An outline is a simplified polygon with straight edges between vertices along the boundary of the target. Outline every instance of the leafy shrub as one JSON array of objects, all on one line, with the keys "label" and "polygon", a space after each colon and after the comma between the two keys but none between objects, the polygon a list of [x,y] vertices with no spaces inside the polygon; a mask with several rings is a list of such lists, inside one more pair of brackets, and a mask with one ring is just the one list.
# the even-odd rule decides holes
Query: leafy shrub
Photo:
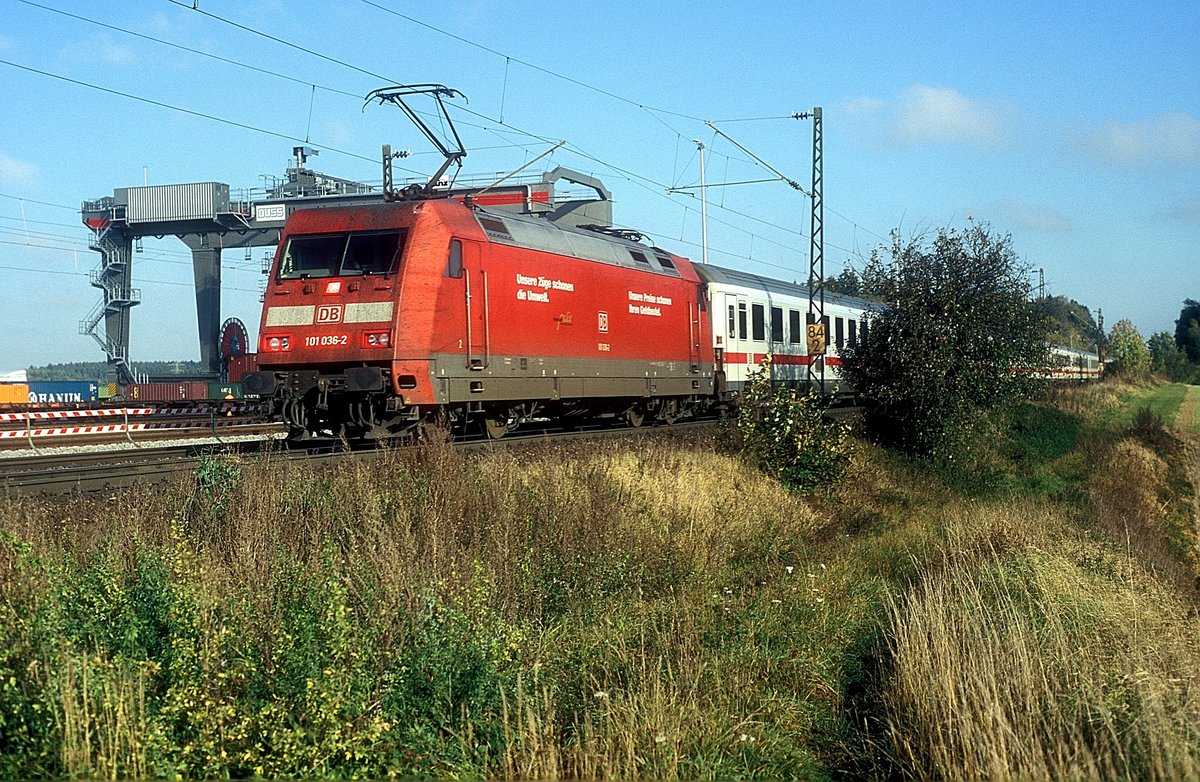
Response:
[{"label": "leafy shrub", "polygon": [[771,359],[768,354],[759,370],[751,374],[739,400],[736,425],[739,450],[757,468],[794,490],[809,491],[830,486],[841,477],[848,462],[849,454],[847,424],[825,421],[815,395],[798,392],[795,388],[774,385],[770,378]]},{"label": "leafy shrub", "polygon": [[865,424],[880,440],[909,453],[950,460],[975,433],[972,425],[986,412],[1029,397],[1036,387],[1034,374],[1013,369],[1042,366],[1046,360],[1046,321],[1030,302],[1027,271],[1012,246],[1011,237],[994,234],[988,226],[972,223],[966,230],[941,229],[929,243],[922,237],[905,242],[894,232],[891,244],[874,250],[862,275],[867,292],[887,305],[867,316],[862,338],[842,351],[843,375],[856,390],[866,409]]}]

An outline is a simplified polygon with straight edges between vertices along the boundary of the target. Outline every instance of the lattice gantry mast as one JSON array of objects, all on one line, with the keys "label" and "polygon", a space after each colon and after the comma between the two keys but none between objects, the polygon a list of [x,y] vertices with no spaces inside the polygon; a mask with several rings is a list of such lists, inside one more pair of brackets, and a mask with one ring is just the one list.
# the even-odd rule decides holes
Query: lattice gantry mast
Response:
[{"label": "lattice gantry mast", "polygon": [[827,322],[825,314],[825,283],[823,227],[823,132],[821,107],[815,107],[812,111],[792,115],[797,119],[813,118],[811,213],[809,288],[809,352],[808,378],[810,387],[817,387],[824,393],[825,350],[828,343]]}]

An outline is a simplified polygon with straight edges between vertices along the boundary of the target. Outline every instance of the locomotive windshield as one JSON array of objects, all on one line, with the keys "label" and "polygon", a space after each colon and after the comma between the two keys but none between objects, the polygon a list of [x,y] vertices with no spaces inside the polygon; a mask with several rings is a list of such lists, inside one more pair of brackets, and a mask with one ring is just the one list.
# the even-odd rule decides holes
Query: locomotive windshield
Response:
[{"label": "locomotive windshield", "polygon": [[368,274],[387,274],[393,272],[405,240],[406,230],[372,232],[354,232],[331,234],[291,236],[288,240],[279,269],[279,279],[292,279],[310,277],[348,276]]}]

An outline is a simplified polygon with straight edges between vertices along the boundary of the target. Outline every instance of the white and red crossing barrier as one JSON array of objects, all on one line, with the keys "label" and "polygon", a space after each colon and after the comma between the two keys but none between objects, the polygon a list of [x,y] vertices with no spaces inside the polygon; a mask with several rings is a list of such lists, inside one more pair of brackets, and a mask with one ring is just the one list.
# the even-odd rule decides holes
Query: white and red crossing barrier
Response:
[{"label": "white and red crossing barrier", "polygon": [[[247,422],[241,417],[260,411],[261,407],[253,403],[191,405],[190,406],[157,405],[141,407],[104,407],[70,410],[31,409],[18,412],[0,412],[0,441],[49,437],[128,433],[167,429],[208,429],[233,426]],[[194,420],[163,420],[169,417],[190,418]],[[103,423],[119,417],[123,420],[119,423]],[[208,419],[202,422],[195,420],[202,416]]]},{"label": "white and red crossing barrier", "polygon": [[39,410],[11,413],[0,413],[0,421],[25,421],[117,416],[150,415],[156,412],[155,408],[145,407],[147,408],[106,408],[71,410]]},{"label": "white and red crossing barrier", "polygon": [[257,405],[241,403],[227,406],[220,405],[180,407],[165,406],[128,408],[103,408],[68,410],[34,410],[15,412],[0,413],[0,422],[16,422],[97,417],[126,416],[193,416],[219,413],[223,415],[239,415],[248,413],[258,409]]},{"label": "white and red crossing barrier", "polygon": [[146,430],[151,426],[146,423],[136,423],[132,424],[122,424],[26,429],[0,430],[0,439],[9,438],[21,438],[51,436],[117,433]]}]

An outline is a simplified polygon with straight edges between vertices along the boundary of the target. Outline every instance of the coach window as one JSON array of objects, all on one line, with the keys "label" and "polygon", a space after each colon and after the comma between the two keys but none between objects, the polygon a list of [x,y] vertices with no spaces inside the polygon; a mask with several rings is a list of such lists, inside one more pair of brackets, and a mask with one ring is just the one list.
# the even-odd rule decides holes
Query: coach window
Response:
[{"label": "coach window", "polygon": [[800,312],[796,310],[789,310],[789,339],[791,344],[801,344],[803,340],[801,324]]},{"label": "coach window", "polygon": [[844,319],[838,316],[835,320],[835,340],[836,346],[839,351],[844,347]]},{"label": "coach window", "polygon": [[857,341],[856,329],[857,325],[857,320],[850,318],[852,319],[848,319],[848,341],[851,346],[855,345]]},{"label": "coach window", "polygon": [[868,339],[868,323],[865,319],[861,324],[861,341],[865,343]]},{"label": "coach window", "polygon": [[727,333],[729,338],[732,339],[736,337],[736,323],[735,308],[732,304],[728,306],[728,329]]},{"label": "coach window", "polygon": [[738,302],[738,337],[741,341],[747,339],[747,310],[745,302]]},{"label": "coach window", "polygon": [[446,276],[453,278],[461,278],[463,275],[463,261],[462,242],[454,238],[450,244],[447,267],[446,268]]},{"label": "coach window", "polygon": [[752,328],[753,326],[752,338],[757,341],[766,341],[765,312],[765,307],[761,304],[752,304]]},{"label": "coach window", "polygon": [[784,342],[784,329],[783,312],[782,308],[776,307],[771,307],[771,338],[773,342]]}]

